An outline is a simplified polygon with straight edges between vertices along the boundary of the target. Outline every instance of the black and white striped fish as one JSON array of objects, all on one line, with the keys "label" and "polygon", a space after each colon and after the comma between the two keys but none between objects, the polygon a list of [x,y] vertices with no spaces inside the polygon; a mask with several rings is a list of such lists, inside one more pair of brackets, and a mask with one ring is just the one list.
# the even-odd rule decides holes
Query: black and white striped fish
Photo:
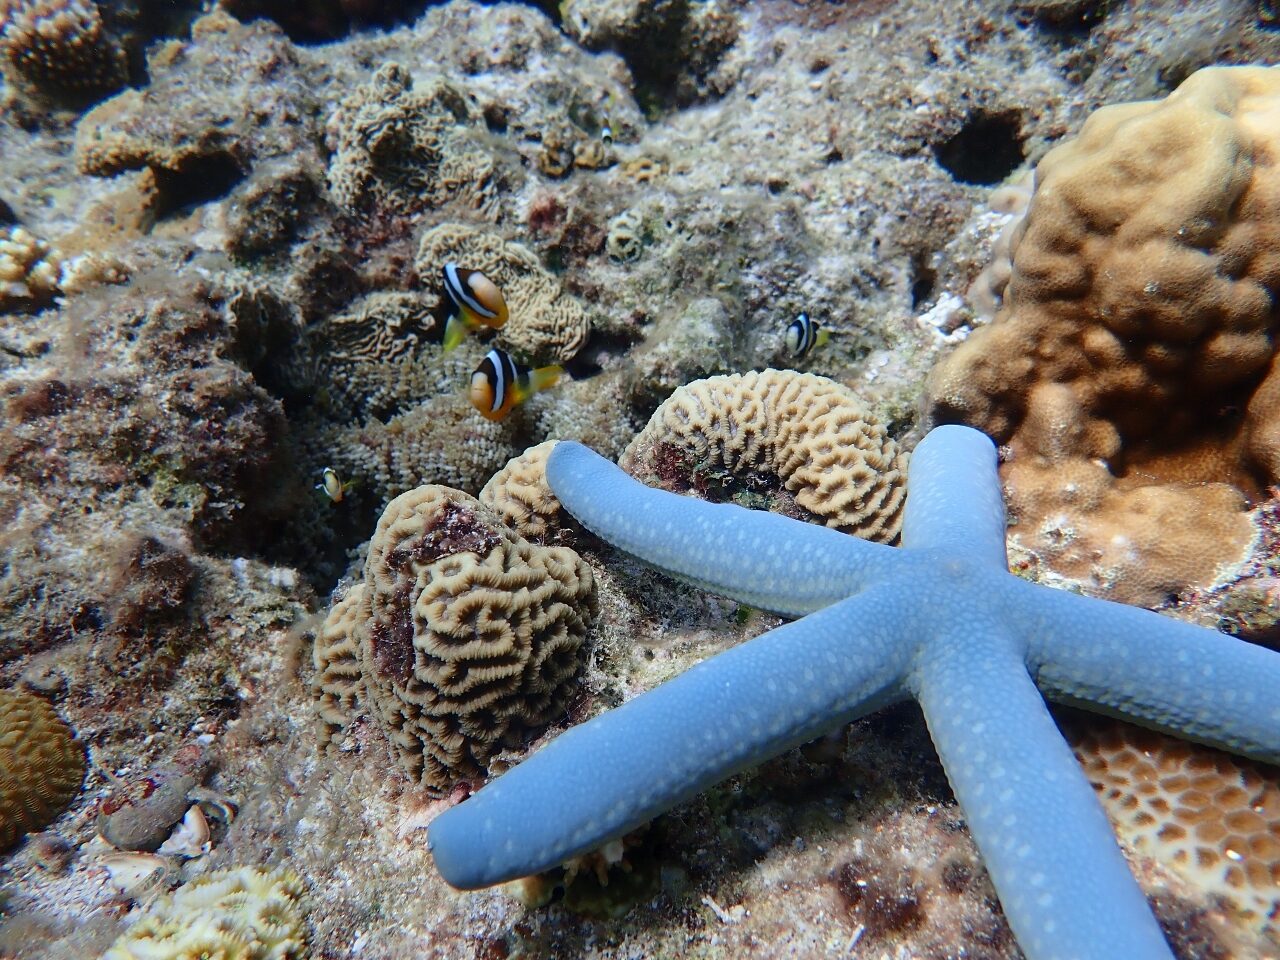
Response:
[{"label": "black and white striped fish", "polygon": [[472,404],[487,420],[498,421],[504,419],[512,409],[536,393],[556,385],[564,370],[560,365],[531,368],[516,363],[508,352],[499,348],[493,348],[488,352],[472,374],[469,389],[469,398]]},{"label": "black and white striped fish", "polygon": [[483,327],[500,329],[508,319],[508,310],[503,294],[496,284],[480,271],[459,267],[456,263],[450,262],[443,266],[445,292],[459,312],[449,317],[446,325],[443,347],[447,353],[460,343],[468,330]]},{"label": "black and white striped fish", "polygon": [[787,326],[784,337],[787,351],[795,358],[805,358],[815,347],[826,343],[830,336],[829,331],[821,329],[820,325],[809,318],[807,312],[802,312]]}]

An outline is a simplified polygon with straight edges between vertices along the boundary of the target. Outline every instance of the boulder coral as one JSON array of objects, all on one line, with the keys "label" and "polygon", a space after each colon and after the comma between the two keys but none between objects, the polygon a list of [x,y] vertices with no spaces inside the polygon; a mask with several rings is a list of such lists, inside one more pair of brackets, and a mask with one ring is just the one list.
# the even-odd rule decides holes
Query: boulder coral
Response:
[{"label": "boulder coral", "polygon": [[1164,100],[1105,106],[1090,117],[1077,137],[1050,151],[1037,166],[1034,196],[1011,239],[1012,271],[999,315],[934,370],[929,383],[929,418],[934,422],[960,422],[979,427],[1007,448],[1002,474],[1015,523],[1011,532],[1058,571],[1116,599],[1154,605],[1192,585],[1206,585],[1244,557],[1254,532],[1245,512],[1248,497],[1280,479],[1280,372],[1274,343],[1280,315],[1280,68],[1235,67],[1201,69]]},{"label": "boulder coral", "polygon": [[519,746],[527,734],[559,718],[570,700],[582,662],[578,653],[597,610],[592,570],[570,548],[537,546],[507,528],[493,511],[463,492],[430,484],[408,492],[388,504],[370,544],[363,579],[332,607],[313,651],[317,677],[314,683],[323,744],[331,741],[364,711],[371,713],[388,736],[402,767],[431,794],[444,795],[459,781],[482,778],[499,750]]},{"label": "boulder coral", "polygon": [[13,689],[0,690],[0,850],[8,849],[27,832],[43,828],[62,812],[79,791],[86,768],[84,748],[74,738],[73,732],[48,702],[33,694]]},{"label": "boulder coral", "polygon": [[123,85],[127,77],[127,56],[117,40],[106,28],[98,5],[90,0],[3,0],[0,4],[0,58],[7,72],[25,85],[43,94],[81,96],[108,93]]}]

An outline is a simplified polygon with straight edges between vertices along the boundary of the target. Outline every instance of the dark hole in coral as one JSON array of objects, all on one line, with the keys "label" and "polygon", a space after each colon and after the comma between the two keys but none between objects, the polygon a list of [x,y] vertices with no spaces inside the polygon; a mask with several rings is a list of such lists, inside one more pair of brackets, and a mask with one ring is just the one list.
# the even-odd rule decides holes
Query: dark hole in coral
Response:
[{"label": "dark hole in coral", "polygon": [[193,208],[226,196],[247,174],[228,153],[215,153],[189,162],[177,171],[154,169],[158,195],[156,214],[161,219],[186,212]]},{"label": "dark hole in coral", "polygon": [[1111,0],[1020,0],[1012,6],[1012,12],[1016,21],[1023,26],[1033,25],[1045,34],[1066,38],[1083,38],[1104,19],[1112,5]]},{"label": "dark hole in coral", "polygon": [[827,165],[831,165],[844,161],[844,155],[838,147],[832,146],[823,158]]},{"label": "dark hole in coral", "polygon": [[223,8],[242,20],[269,19],[277,23],[295,43],[319,43],[331,41],[363,28],[414,22],[429,5],[428,0],[311,0],[301,3],[296,0],[224,0]]},{"label": "dark hole in coral", "polygon": [[913,276],[911,291],[912,309],[918,309],[932,297],[936,288],[937,272],[925,264],[917,260],[913,265]]},{"label": "dark hole in coral", "polygon": [[937,162],[956,180],[965,184],[990,185],[1000,183],[1022,164],[1025,158],[1025,153],[1020,116],[1014,110],[998,113],[977,112],[969,117],[958,133],[933,148]]}]

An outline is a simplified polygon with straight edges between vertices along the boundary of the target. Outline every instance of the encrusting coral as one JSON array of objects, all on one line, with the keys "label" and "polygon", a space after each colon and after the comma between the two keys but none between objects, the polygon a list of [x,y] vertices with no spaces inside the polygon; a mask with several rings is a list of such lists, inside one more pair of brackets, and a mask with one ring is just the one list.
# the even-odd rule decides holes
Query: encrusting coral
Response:
[{"label": "encrusting coral", "polygon": [[1193,584],[1206,585],[1245,555],[1253,535],[1244,497],[1280,479],[1280,369],[1272,339],[1280,322],[1280,68],[1234,67],[1201,69],[1164,100],[1105,106],[1088,119],[1078,137],[1055,148],[1039,163],[1031,205],[1012,237],[1012,272],[999,316],[935,369],[929,385],[931,419],[977,426],[1009,447],[1003,476],[1018,538],[1057,570],[1117,599],[1154,605]]},{"label": "encrusting coral", "polygon": [[1090,723],[1068,721],[1064,726],[1073,749],[1118,831],[1137,848],[1235,905],[1244,914],[1266,925],[1280,922],[1280,775],[1272,768],[1114,720],[1092,719]]},{"label": "encrusting coral", "polygon": [[596,611],[595,584],[590,568],[570,548],[537,546],[509,530],[492,511],[466,493],[431,484],[405,493],[386,507],[370,545],[363,580],[331,609],[313,653],[318,675],[314,685],[324,743],[354,719],[362,703],[386,731],[404,768],[431,793],[444,794],[459,780],[483,777],[494,754],[562,715],[582,663],[578,653]]},{"label": "encrusting coral", "polygon": [[42,828],[59,815],[79,791],[85,771],[85,750],[74,738],[72,730],[57,714],[49,703],[36,695],[17,690],[0,690],[0,851],[12,846],[25,833]]},{"label": "encrusting coral", "polygon": [[707,378],[677,388],[623,453],[620,463],[631,474],[677,491],[693,488],[704,492],[718,482],[718,471],[740,480],[749,491],[784,488],[800,509],[797,515],[858,536],[887,543],[897,538],[905,494],[905,459],[879,419],[847,387],[815,374],[772,370]]},{"label": "encrusting coral", "polygon": [[309,954],[303,905],[306,889],[300,877],[288,868],[240,867],[215,871],[186,883],[171,895],[161,898],[147,908],[142,918],[114,943],[102,960],[280,960],[306,960]]},{"label": "encrusting coral", "polygon": [[92,0],[0,0],[0,54],[8,71],[30,87],[47,94],[104,94],[119,88],[127,78],[127,57],[118,42],[105,28],[99,8]]},{"label": "encrusting coral", "polygon": [[591,329],[590,318],[577,298],[564,291],[559,281],[541,266],[536,256],[522,246],[505,242],[499,236],[459,224],[449,223],[432,229],[423,236],[416,256],[416,267],[420,276],[436,278],[446,262],[455,262],[482,272],[502,290],[510,311],[510,319],[500,332],[498,341],[526,361],[566,361],[574,357],[585,344]]}]

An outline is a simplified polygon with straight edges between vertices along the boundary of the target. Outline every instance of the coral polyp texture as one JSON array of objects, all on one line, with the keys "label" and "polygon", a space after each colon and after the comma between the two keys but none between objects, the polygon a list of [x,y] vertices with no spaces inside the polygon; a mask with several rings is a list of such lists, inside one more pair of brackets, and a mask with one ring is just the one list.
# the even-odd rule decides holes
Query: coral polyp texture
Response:
[{"label": "coral polyp texture", "polygon": [[98,5],[90,0],[1,0],[0,5],[0,53],[7,71],[39,92],[58,95],[67,94],[87,95],[108,93],[123,85],[127,76],[127,58],[119,43],[106,29]]},{"label": "coral polyp texture", "polygon": [[1274,768],[1255,764],[1227,754],[1116,721],[1095,720],[1089,724],[1077,723],[1069,727],[1071,745],[1116,827],[1135,849],[1156,859],[1233,904],[1238,911],[1264,925],[1280,924],[1280,776]]},{"label": "coral polyp texture", "polygon": [[1274,344],[1280,309],[1280,68],[1236,67],[1201,69],[1164,100],[1107,106],[1092,114],[1077,137],[1050,151],[1038,165],[1030,208],[1012,236],[1012,271],[999,315],[935,369],[929,382],[930,414],[935,422],[963,422],[986,430],[1010,451],[1003,475],[1015,521],[1012,533],[1058,571],[1114,598],[1153,605],[1191,585],[1209,585],[1245,557],[1253,535],[1245,498],[1280,480],[1280,374]]},{"label": "coral polyp texture", "polygon": [[484,127],[478,103],[460,87],[438,77],[416,87],[407,69],[395,63],[386,65],[342,103],[327,122],[327,140],[333,155],[328,172],[329,188],[340,205],[358,212],[412,214],[457,199],[463,209],[491,216],[497,199],[494,160],[478,146],[476,132]]},{"label": "coral polyp texture", "polygon": [[620,463],[630,473],[671,490],[705,490],[719,482],[733,486],[723,475],[762,492],[780,488],[793,499],[792,513],[841,531],[888,544],[898,537],[905,494],[905,457],[880,421],[849,388],[824,377],[792,370],[772,370],[707,378],[677,388],[623,453]]},{"label": "coral polyp texture", "polygon": [[546,462],[557,441],[550,440],[529,448],[511,460],[485,484],[478,496],[479,501],[494,510],[508,526],[524,538],[540,543],[548,541],[569,519],[551,490],[546,478]]},{"label": "coral polyp texture", "polygon": [[468,494],[432,484],[412,490],[388,504],[370,544],[363,578],[332,609],[315,647],[316,689],[324,740],[333,739],[356,715],[361,703],[381,724],[406,771],[432,793],[445,793],[458,781],[483,777],[491,758],[504,747],[519,747],[526,736],[563,715],[582,663],[579,652],[596,609],[595,584],[590,568],[569,548],[534,545],[506,528],[493,512]]},{"label": "coral polyp texture", "polygon": [[102,960],[305,960],[310,956],[304,908],[306,888],[300,877],[288,868],[242,867],[214,871],[189,882],[151,904],[138,921],[110,947]]},{"label": "coral polyp texture", "polygon": [[8,227],[0,231],[0,308],[7,309],[24,305],[40,305],[48,303],[59,290],[60,265],[56,257],[51,254],[49,245],[21,227]]},{"label": "coral polyp texture", "polygon": [[509,308],[510,318],[500,332],[498,341],[526,360],[548,362],[570,360],[585,346],[591,327],[590,318],[577,298],[563,289],[560,281],[543,268],[535,255],[523,246],[505,242],[500,236],[460,224],[449,223],[434,228],[423,235],[416,257],[416,267],[421,277],[438,278],[445,263],[454,262],[482,272],[501,289]]},{"label": "coral polyp texture", "polygon": [[10,689],[0,691],[0,852],[10,847],[26,833],[44,827],[62,812],[79,791],[85,772],[84,747],[74,739],[73,732],[47,701],[33,694]]},{"label": "coral polyp texture", "polygon": [[1280,759],[1280,655],[1219,633],[1139,609],[1025,582],[1007,569],[1005,517],[993,442],[974,429],[949,424],[931,431],[914,451],[900,550],[779,516],[648,489],[581,445],[562,441],[548,458],[548,477],[555,494],[583,526],[627,553],[687,582],[798,619],[720,654],[610,712],[572,729],[432,823],[429,834],[435,864],[449,883],[468,889],[542,871],[621,835],[737,771],[891,703],[914,697],[920,703],[935,746],[1019,944],[1030,958],[1167,958],[1173,956],[1088,783],[1041,695],[1099,709],[1270,762]]}]

